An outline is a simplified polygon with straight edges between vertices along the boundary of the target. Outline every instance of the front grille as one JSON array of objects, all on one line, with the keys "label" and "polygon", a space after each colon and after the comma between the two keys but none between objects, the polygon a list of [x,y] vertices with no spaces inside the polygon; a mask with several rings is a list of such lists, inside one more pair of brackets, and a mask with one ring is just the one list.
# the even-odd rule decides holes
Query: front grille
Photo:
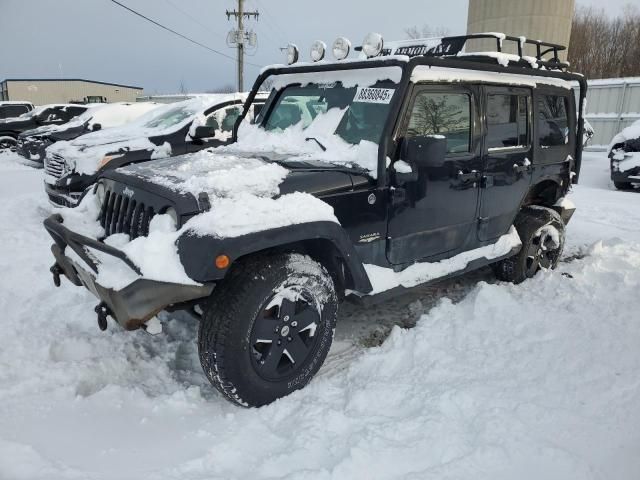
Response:
[{"label": "front grille", "polygon": [[117,233],[125,233],[132,239],[142,236],[147,236],[149,231],[149,225],[155,213],[154,209],[125,195],[111,191],[107,191],[103,203],[100,214],[100,222],[105,231],[105,235],[107,236]]},{"label": "front grille", "polygon": [[45,173],[50,176],[56,179],[60,179],[63,175],[65,171],[65,163],[64,158],[57,154],[55,154],[46,157],[45,162]]}]

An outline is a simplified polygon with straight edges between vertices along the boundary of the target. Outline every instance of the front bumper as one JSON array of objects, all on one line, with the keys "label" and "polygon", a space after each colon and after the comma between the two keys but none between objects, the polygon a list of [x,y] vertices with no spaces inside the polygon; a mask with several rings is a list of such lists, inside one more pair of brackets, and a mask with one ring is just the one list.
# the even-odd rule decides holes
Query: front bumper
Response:
[{"label": "front bumper", "polygon": [[46,194],[50,203],[58,207],[76,207],[79,203],[83,194],[83,191],[74,191],[68,188],[55,186],[45,181],[44,184]]},{"label": "front bumper", "polygon": [[16,145],[16,152],[25,159],[29,161],[38,168],[44,168],[45,149],[52,143],[50,142],[42,140],[23,141],[19,138]]},{"label": "front bumper", "polygon": [[[211,294],[215,284],[193,285],[178,284],[146,279],[141,277],[120,290],[104,287],[97,282],[98,262],[89,254],[89,249],[94,249],[112,256],[121,261],[138,274],[141,274],[136,265],[121,251],[96,240],[76,233],[65,227],[61,215],[55,214],[44,220],[44,226],[55,241],[51,249],[56,261],[51,269],[56,285],[59,285],[59,275],[63,274],[72,283],[77,286],[83,286],[93,293],[102,303],[108,313],[123,327],[128,330],[136,330],[152,317],[169,306],[179,304],[206,297]],[[65,254],[66,248],[71,248],[89,268],[89,271]]]}]

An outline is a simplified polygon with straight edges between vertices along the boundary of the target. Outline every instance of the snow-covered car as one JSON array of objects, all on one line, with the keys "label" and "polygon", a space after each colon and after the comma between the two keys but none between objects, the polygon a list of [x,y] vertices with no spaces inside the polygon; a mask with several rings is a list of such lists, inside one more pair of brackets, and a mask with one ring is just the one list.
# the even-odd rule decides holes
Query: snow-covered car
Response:
[{"label": "snow-covered car", "polygon": [[19,134],[24,131],[33,129],[41,126],[56,125],[61,125],[69,121],[73,118],[85,112],[90,107],[87,105],[65,104],[51,104],[37,107],[16,117],[7,118],[0,120],[0,150],[11,148],[15,147]]},{"label": "snow-covered car", "polygon": [[[46,148],[44,161],[45,175],[44,187],[50,201],[57,206],[75,206],[83,193],[105,171],[133,163],[168,157],[197,151],[226,143],[230,139],[234,124],[240,115],[242,106],[247,94],[213,94],[199,96],[182,102],[165,105],[150,112],[131,123],[115,128],[89,133],[70,141],[59,141]],[[259,95],[253,108],[259,109],[265,99]]]},{"label": "snow-covered car", "polygon": [[614,137],[609,147],[608,152],[610,162],[611,178],[616,188],[620,190],[627,190],[633,187],[634,184],[640,184],[640,121],[636,121]]},{"label": "snow-covered car", "polygon": [[17,117],[34,109],[32,102],[21,101],[0,101],[0,119],[13,118]]},{"label": "snow-covered car", "polygon": [[[361,59],[345,60],[352,44],[342,36],[332,45],[336,62],[323,61],[325,44],[317,42],[312,49],[314,63],[297,64],[298,50],[290,46],[288,66],[266,67],[258,78],[242,112],[242,120],[265,81],[273,88],[259,116],[253,122],[239,121],[228,146],[106,171],[76,209],[64,209],[44,222],[54,240],[52,273],[57,286],[62,275],[78,286],[84,286],[98,297],[98,326],[105,330],[110,316],[126,329],[158,330],[157,314],[164,309],[185,310],[200,318],[198,349],[204,373],[225,398],[240,405],[259,407],[306,385],[320,368],[331,346],[340,301],[347,298],[363,302],[491,264],[498,278],[518,283],[558,264],[565,240],[565,227],[576,207],[564,196],[579,177],[582,155],[583,107],[587,81],[556,59],[562,46],[494,33],[420,41],[382,51],[382,36],[372,33],[363,42]],[[492,38],[500,51],[504,42],[529,45],[544,53],[534,60],[497,52],[458,56],[468,39]],[[580,84],[579,109],[571,89],[573,80]]]},{"label": "snow-covered car", "polygon": [[17,137],[16,152],[25,159],[33,163],[33,166],[42,167],[46,148],[57,141],[69,141],[91,132],[116,127],[130,123],[154,109],[159,107],[163,104],[151,102],[120,102],[108,104],[100,104],[86,111],[65,124],[59,125],[47,125],[23,132]]}]

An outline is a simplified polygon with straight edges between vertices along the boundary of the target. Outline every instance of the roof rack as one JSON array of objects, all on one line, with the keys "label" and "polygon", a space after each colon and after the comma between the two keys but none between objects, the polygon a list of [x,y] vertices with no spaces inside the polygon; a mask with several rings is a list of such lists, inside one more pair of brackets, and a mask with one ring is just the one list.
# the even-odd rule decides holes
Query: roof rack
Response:
[{"label": "roof rack", "polygon": [[[535,68],[524,55],[524,45],[534,45],[536,49],[535,62],[537,68],[544,68],[563,71],[570,67],[568,62],[560,61],[559,52],[566,50],[566,46],[537,40],[531,40],[524,37],[509,36],[501,33],[490,32],[457,36],[450,36],[436,39],[432,38],[396,42],[389,48],[385,48],[380,55],[404,55],[412,57],[421,56],[441,57],[456,56],[461,53],[469,40],[487,39],[496,41],[496,53],[503,53],[504,41],[515,43],[518,58],[516,62],[531,68]],[[470,59],[476,60],[486,52],[478,52],[475,56],[473,52],[467,54]],[[550,54],[552,54],[551,58],[544,58]]]}]

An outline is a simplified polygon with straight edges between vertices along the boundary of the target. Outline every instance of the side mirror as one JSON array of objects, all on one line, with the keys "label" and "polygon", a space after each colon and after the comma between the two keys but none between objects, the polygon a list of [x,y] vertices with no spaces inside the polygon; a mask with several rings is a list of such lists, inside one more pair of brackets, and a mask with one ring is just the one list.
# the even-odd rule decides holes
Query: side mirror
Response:
[{"label": "side mirror", "polygon": [[100,123],[94,123],[92,127],[92,131],[97,131],[101,130],[102,127]]},{"label": "side mirror", "polygon": [[196,127],[194,134],[191,138],[198,139],[204,139],[214,137],[216,132],[216,128],[211,126],[200,126]]},{"label": "side mirror", "polygon": [[447,151],[447,139],[443,136],[439,135],[437,136],[419,136],[403,139],[400,155],[400,159],[412,165],[416,165],[418,168],[439,167],[444,165]]}]

